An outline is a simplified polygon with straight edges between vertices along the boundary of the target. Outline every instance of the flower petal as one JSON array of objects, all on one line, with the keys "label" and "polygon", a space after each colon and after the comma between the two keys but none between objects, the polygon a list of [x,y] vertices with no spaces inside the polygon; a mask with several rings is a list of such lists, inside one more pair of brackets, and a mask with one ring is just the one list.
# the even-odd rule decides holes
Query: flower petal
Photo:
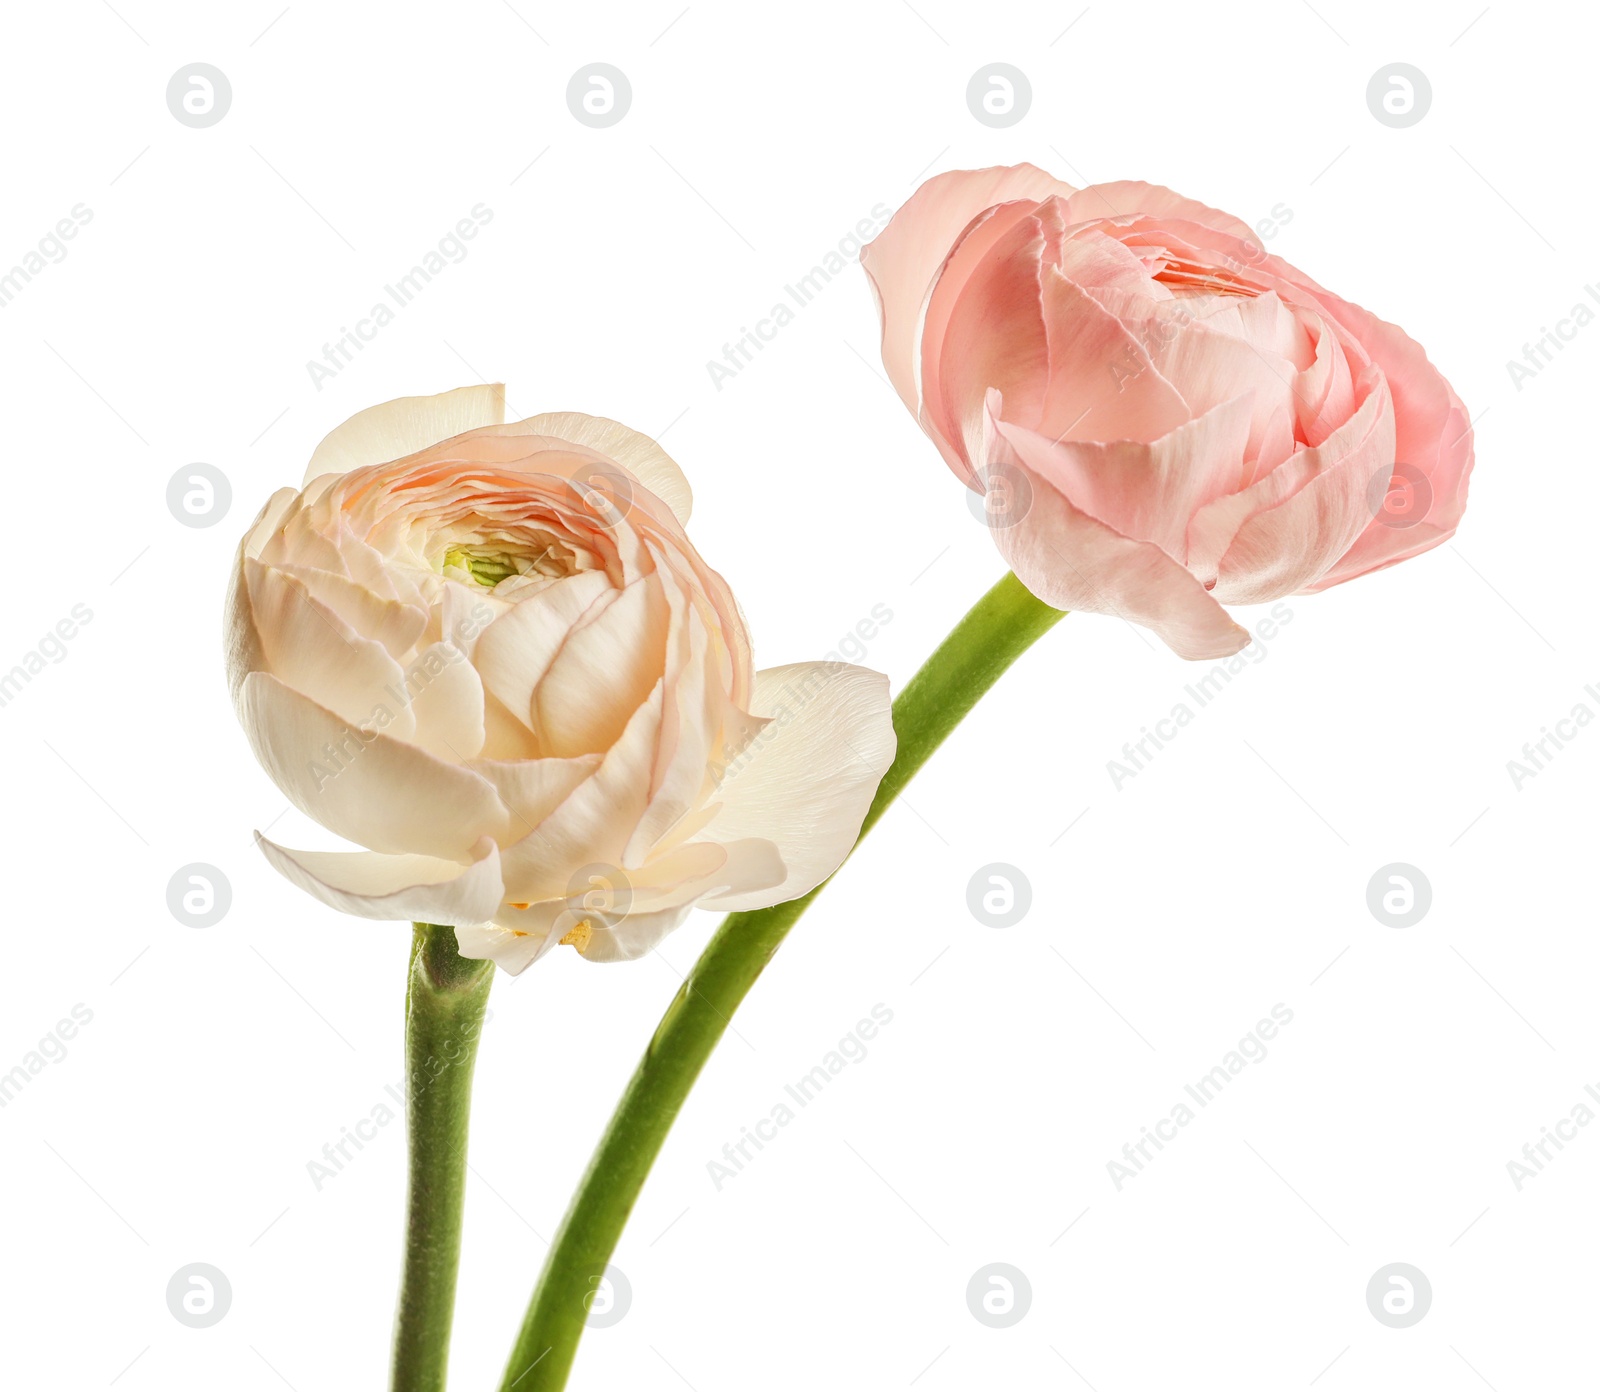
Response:
[{"label": "flower petal", "polygon": [[490,783],[469,769],[441,761],[419,748],[378,731],[357,729],[268,673],[252,672],[241,683],[237,698],[239,716],[258,760],[292,804],[336,834],[372,850],[390,854],[420,854],[465,861],[484,834],[505,845],[514,822]]},{"label": "flower petal", "polygon": [[1132,539],[1078,508],[1049,479],[1060,467],[1050,456],[1063,446],[998,419],[999,394],[991,394],[989,416],[995,435],[990,458],[1019,472],[1031,491],[1026,512],[992,519],[991,533],[1003,557],[1030,591],[1052,607],[1113,614],[1151,629],[1180,656],[1195,659],[1231,656],[1249,643],[1250,635],[1235,622],[1192,574],[1154,543]]},{"label": "flower petal", "polygon": [[317,447],[308,466],[302,486],[323,475],[347,473],[358,468],[401,459],[440,441],[504,420],[504,385],[487,384],[461,388],[432,396],[399,398],[361,411],[330,432]]},{"label": "flower petal", "polygon": [[381,643],[364,636],[310,595],[300,580],[246,557],[243,569],[259,637],[263,669],[351,724],[370,725],[377,710],[386,709],[393,719],[392,736],[409,739],[415,730],[415,716],[408,703],[394,693],[402,691],[403,669]]},{"label": "flower petal", "polygon": [[487,836],[476,845],[469,865],[425,855],[383,855],[371,852],[325,852],[289,850],[256,833],[257,842],[270,864],[288,879],[327,906],[359,918],[464,925],[480,923],[494,915],[502,899],[498,846]]},{"label": "flower petal", "polygon": [[608,750],[654,687],[663,666],[668,609],[658,577],[649,574],[610,594],[608,601],[592,608],[570,629],[532,693],[532,726],[539,738],[542,752],[553,757],[570,757]]},{"label": "flower petal", "polygon": [[611,419],[573,412],[546,413],[496,428],[494,434],[546,436],[586,447],[619,464],[668,505],[681,524],[689,523],[693,496],[687,479],[678,465],[654,439]]},{"label": "flower petal", "polygon": [[736,889],[704,900],[705,907],[740,911],[783,902],[806,893],[837,869],[854,844],[875,792],[896,751],[887,678],[867,669],[840,663],[812,662],[758,671],[751,704],[753,714],[772,719],[724,773],[719,793],[722,806],[700,835],[725,844],[753,837],[775,843],[786,871],[782,881],[766,888]]},{"label": "flower petal", "polygon": [[1074,190],[1031,164],[972,171],[949,171],[924,182],[877,237],[862,250],[860,259],[876,294],[880,309],[883,360],[891,381],[914,417],[919,412],[915,362],[923,305],[935,277],[966,224],[993,205],[1017,200],[1037,201]]}]

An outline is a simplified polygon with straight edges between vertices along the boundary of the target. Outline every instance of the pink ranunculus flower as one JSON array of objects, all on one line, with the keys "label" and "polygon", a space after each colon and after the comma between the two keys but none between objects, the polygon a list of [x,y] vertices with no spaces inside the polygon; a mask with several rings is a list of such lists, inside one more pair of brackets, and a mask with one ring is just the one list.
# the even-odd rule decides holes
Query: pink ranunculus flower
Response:
[{"label": "pink ranunculus flower", "polygon": [[360,413],[322,441],[300,491],[284,488],[269,501],[241,543],[228,609],[228,675],[238,713],[258,759],[296,808],[365,851],[292,851],[259,838],[272,865],[325,904],[361,917],[455,924],[461,952],[517,972],[560,942],[595,962],[631,958],[648,950],[696,905],[723,911],[764,907],[808,892],[844,860],[895,747],[885,677],[841,662],[807,663],[755,672],[745,621],[726,582],[701,559],[685,532],[691,492],[678,467],[653,440],[611,420],[561,412],[503,425],[503,388],[487,386],[392,402]]},{"label": "pink ranunculus flower", "polygon": [[884,362],[896,389],[957,476],[987,497],[987,518],[1000,552],[1035,596],[1055,607],[1117,614],[1151,628],[1184,658],[1227,657],[1251,640],[1222,607],[1324,589],[1420,554],[1451,537],[1463,512],[1472,457],[1471,423],[1461,401],[1413,339],[1265,252],[1246,223],[1158,186],[1124,181],[1075,190],[1031,165],[940,174],[924,183],[861,256],[881,306]]}]

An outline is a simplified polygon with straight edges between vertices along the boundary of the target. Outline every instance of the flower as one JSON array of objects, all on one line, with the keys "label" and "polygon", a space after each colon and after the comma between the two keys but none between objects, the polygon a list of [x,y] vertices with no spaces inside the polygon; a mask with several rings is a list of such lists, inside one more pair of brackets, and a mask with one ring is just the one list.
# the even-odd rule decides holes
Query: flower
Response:
[{"label": "flower", "polygon": [[677,466],[653,440],[611,420],[564,412],[503,425],[503,388],[486,385],[370,408],[333,431],[314,452],[303,488],[275,493],[241,541],[228,604],[227,669],[236,709],[258,759],[295,807],[365,851],[293,851],[257,837],[272,865],[323,903],[361,917],[455,924],[461,952],[518,972],[559,942],[593,961],[630,959],[648,950],[696,905],[719,910],[755,909],[802,895],[831,873],[847,855],[895,746],[885,677],[845,663],[808,663],[754,672],[745,621],[726,582],[702,560],[685,533],[691,490]]},{"label": "flower", "polygon": [[1228,657],[1251,640],[1222,607],[1324,589],[1420,554],[1452,536],[1464,509],[1473,444],[1467,410],[1421,348],[1399,329],[1328,292],[1263,247],[1244,222],[1158,186],[1122,181],[1076,190],[1029,165],[941,174],[925,182],[861,256],[881,306],[884,362],[894,386],[959,479],[986,496],[985,517],[1003,557],[1038,599],[1056,607],[1117,614],[1151,628],[1184,658]]}]

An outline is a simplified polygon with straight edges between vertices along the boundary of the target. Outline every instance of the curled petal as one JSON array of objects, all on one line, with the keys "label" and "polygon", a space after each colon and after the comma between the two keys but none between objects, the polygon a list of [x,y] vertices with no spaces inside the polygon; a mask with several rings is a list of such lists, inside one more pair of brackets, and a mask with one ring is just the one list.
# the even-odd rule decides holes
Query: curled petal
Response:
[{"label": "curled petal", "polygon": [[306,470],[304,485],[328,474],[343,474],[367,466],[401,459],[440,441],[504,420],[504,388],[501,383],[466,387],[431,396],[401,398],[362,410],[329,433],[317,447]]},{"label": "curled petal", "polygon": [[690,485],[678,465],[654,439],[613,420],[574,412],[547,413],[495,428],[495,434],[545,436],[586,447],[630,472],[648,491],[667,503],[680,524],[688,524],[693,499]]},{"label": "curled petal", "polygon": [[486,836],[474,847],[469,865],[417,854],[387,855],[370,852],[325,852],[289,850],[256,833],[257,842],[270,864],[290,881],[330,908],[365,919],[414,921],[462,926],[481,922],[494,914],[503,897],[497,845]]},{"label": "curled petal", "polygon": [[420,748],[376,730],[352,725],[268,673],[254,672],[243,679],[238,698],[239,715],[255,755],[292,804],[330,830],[358,844],[386,854],[422,854],[465,862],[484,834],[504,845],[510,838],[512,819],[490,783],[469,769],[437,759]]},{"label": "curled petal", "polygon": [[915,363],[922,308],[930,287],[960,233],[973,218],[997,204],[1024,200],[1032,202],[1073,190],[1035,166],[1024,164],[1012,167],[942,173],[924,183],[873,242],[864,247],[860,260],[872,283],[880,308],[884,363],[891,381],[913,415],[919,410]]},{"label": "curled petal", "polygon": [[1002,466],[1018,470],[1031,494],[1020,520],[1011,514],[991,519],[991,535],[1019,579],[1042,601],[1057,608],[1112,614],[1150,628],[1182,658],[1209,659],[1230,656],[1249,644],[1250,634],[1235,623],[1195,577],[1155,543],[1132,539],[1080,509],[1048,479],[1061,467],[1051,456],[1063,447],[1025,429],[998,421],[991,404],[991,421],[995,432],[994,459]]},{"label": "curled petal", "polygon": [[757,673],[751,713],[770,720],[724,771],[717,795],[722,805],[700,836],[724,842],[753,838],[773,843],[786,871],[780,882],[765,887],[733,886],[705,901],[707,907],[723,910],[756,909],[798,897],[816,886],[840,865],[855,842],[877,787],[894,757],[896,742],[891,719],[887,678],[878,673],[848,664],[816,662],[767,669]]}]

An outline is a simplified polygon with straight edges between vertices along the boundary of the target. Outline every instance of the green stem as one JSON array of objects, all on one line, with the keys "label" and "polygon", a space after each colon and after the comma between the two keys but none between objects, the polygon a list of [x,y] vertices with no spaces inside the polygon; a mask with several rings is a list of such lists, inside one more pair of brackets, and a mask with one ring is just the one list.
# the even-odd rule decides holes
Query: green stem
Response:
[{"label": "green stem", "polygon": [[409,1158],[406,1244],[393,1347],[391,1392],[443,1392],[446,1382],[462,1223],[472,1076],[494,965],[459,957],[453,927],[415,923],[406,1003],[407,1111]]},{"label": "green stem", "polygon": [[[672,1123],[737,1007],[823,884],[805,896],[767,909],[731,914],[721,924],[664,1015],[597,1148],[548,1255],[502,1383],[502,1392],[557,1392],[565,1386],[593,1293]],[[1009,573],[970,610],[893,703],[897,752],[860,829],[863,837],[938,746],[1017,657],[1064,616],[1038,601]]]}]

